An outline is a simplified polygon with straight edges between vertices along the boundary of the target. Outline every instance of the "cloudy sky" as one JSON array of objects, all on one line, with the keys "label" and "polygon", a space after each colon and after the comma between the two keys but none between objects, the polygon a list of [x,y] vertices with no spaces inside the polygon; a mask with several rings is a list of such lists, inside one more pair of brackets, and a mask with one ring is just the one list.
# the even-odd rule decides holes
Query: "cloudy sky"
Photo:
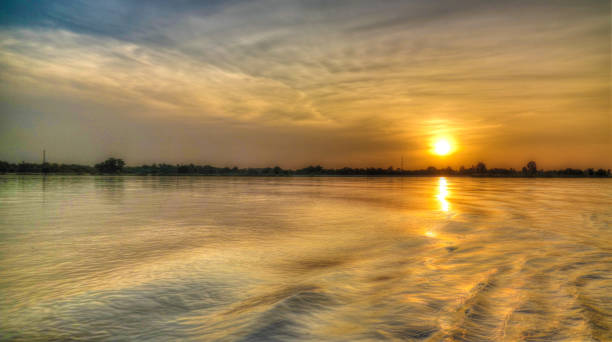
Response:
[{"label": "cloudy sky", "polygon": [[[251,1],[49,1],[7,0],[0,2],[0,160],[37,162],[44,147],[52,162],[94,163],[108,156],[123,157],[130,165],[155,162],[188,162],[219,165],[301,167],[312,163],[327,166],[399,166],[402,154],[407,168],[471,165],[482,159],[490,166],[520,167],[532,158],[543,168],[572,167],[612,167],[610,1]],[[455,142],[456,152],[440,158],[429,154],[432,141],[443,136]]]}]

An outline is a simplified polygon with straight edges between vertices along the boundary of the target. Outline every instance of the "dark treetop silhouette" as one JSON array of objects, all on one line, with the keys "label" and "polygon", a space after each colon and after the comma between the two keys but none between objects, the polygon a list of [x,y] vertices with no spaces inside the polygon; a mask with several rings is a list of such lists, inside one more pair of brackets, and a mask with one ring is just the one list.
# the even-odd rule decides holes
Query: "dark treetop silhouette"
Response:
[{"label": "dark treetop silhouette", "polygon": [[535,162],[530,160],[520,172],[514,169],[494,168],[488,169],[482,161],[469,168],[462,166],[457,170],[450,168],[438,169],[432,166],[426,169],[412,170],[404,170],[392,167],[384,168],[354,168],[346,167],[338,169],[326,169],[319,165],[306,167],[301,169],[283,169],[279,166],[260,168],[216,167],[208,165],[180,164],[173,165],[164,163],[138,166],[126,166],[122,159],[110,158],[92,167],[87,165],[45,163],[40,164],[23,162],[18,164],[0,161],[0,173],[16,173],[25,174],[29,173],[86,174],[117,174],[140,175],[195,175],[218,176],[461,176],[484,177],[610,177],[610,170],[588,168],[584,170],[568,168],[557,170],[538,170]]}]

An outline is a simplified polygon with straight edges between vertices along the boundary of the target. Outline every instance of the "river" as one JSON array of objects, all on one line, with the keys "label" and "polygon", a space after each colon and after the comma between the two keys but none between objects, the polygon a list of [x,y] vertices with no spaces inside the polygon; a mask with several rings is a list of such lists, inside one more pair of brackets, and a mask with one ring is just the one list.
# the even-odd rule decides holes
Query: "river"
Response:
[{"label": "river", "polygon": [[267,178],[94,176],[26,176],[4,175],[0,179],[0,340],[33,341],[61,340],[142,341],[194,340],[199,341],[354,341],[391,340],[440,341],[612,341],[612,180],[600,179],[383,178],[317,177]]}]

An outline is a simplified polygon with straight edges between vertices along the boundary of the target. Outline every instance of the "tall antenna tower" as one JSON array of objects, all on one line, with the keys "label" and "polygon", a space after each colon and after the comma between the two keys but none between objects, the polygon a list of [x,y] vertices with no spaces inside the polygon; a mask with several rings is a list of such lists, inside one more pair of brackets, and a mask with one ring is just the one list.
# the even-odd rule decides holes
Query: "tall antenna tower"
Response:
[{"label": "tall antenna tower", "polygon": [[47,163],[46,162],[46,151],[47,150],[43,149],[43,164]]},{"label": "tall antenna tower", "polygon": [[404,156],[402,154],[401,159],[401,165],[400,170],[403,171],[404,167],[403,169],[404,160]]}]

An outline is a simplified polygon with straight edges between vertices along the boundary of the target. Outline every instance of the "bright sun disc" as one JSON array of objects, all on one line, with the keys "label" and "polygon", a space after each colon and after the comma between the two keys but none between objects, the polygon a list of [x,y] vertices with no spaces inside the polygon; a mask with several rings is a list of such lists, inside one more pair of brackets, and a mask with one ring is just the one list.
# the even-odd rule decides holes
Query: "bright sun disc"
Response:
[{"label": "bright sun disc", "polygon": [[442,139],[437,141],[436,141],[434,145],[434,153],[441,156],[446,155],[451,152],[451,145],[448,140]]}]

